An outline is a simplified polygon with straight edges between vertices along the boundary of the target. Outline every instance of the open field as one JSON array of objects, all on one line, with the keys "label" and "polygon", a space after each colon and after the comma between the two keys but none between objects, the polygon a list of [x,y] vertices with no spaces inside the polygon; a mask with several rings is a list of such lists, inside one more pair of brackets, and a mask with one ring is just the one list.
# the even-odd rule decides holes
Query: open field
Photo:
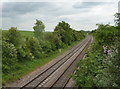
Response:
[{"label": "open field", "polygon": [[[33,37],[34,35],[33,31],[20,31],[21,35],[24,37]],[[9,31],[7,30],[2,30],[2,32],[3,34]]]},{"label": "open field", "polygon": [[[27,37],[33,37],[34,36],[34,32],[32,31],[22,31],[20,30],[21,35],[26,38]],[[8,32],[8,30],[2,30],[2,33],[4,33]],[[45,32],[44,34],[46,35],[50,33],[53,33],[51,32]]]}]

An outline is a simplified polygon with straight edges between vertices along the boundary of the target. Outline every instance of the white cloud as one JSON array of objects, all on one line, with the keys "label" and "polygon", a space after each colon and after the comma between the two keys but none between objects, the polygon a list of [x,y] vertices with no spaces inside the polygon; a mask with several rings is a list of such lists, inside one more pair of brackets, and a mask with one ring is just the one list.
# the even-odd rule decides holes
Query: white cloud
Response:
[{"label": "white cloud", "polygon": [[[100,4],[101,3],[94,3],[90,5],[89,1],[88,3],[87,1],[88,7],[87,8],[82,6],[83,3],[82,0],[79,0],[82,2],[78,2],[78,0],[77,0],[73,2],[70,0],[68,1],[70,2],[51,2],[43,3],[39,2],[28,4],[27,2],[26,5],[23,1],[23,3],[13,3],[15,4],[9,3],[4,3],[3,14],[3,29],[8,29],[12,26],[16,26],[20,29],[27,30],[32,30],[32,28],[35,22],[35,19],[39,19],[43,21],[46,26],[46,31],[53,31],[55,26],[59,23],[58,22],[63,20],[69,23],[73,28],[78,30],[82,29],[87,30],[92,30],[96,28],[96,24],[99,23],[107,23],[109,22],[113,24],[114,22],[114,16],[113,16],[117,11],[117,2],[108,3],[104,2]],[[78,7],[73,7],[76,5],[78,5]],[[14,0],[8,0],[11,1],[16,1]],[[10,7],[14,7],[12,8],[10,10]],[[105,0],[108,1],[112,1],[110,0]],[[28,0],[23,0],[26,1]],[[114,0],[116,1],[118,0]],[[11,4],[13,5],[10,5]],[[5,10],[7,11],[4,11]]]},{"label": "white cloud", "polygon": [[0,13],[1,11],[0,16],[0,29],[2,26],[2,3],[0,3]]},{"label": "white cloud", "polygon": [[[1,2],[113,2],[113,0],[104,0],[106,1],[102,0],[1,0]],[[114,2],[118,2],[120,0],[114,0]]]}]

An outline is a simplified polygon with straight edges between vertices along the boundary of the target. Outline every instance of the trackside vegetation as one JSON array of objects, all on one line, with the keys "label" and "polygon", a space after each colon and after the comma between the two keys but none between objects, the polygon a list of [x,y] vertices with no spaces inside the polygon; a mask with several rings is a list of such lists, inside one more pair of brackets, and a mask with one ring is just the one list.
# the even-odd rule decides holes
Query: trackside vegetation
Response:
[{"label": "trackside vegetation", "polygon": [[59,24],[55,27],[54,32],[45,32],[45,26],[43,22],[39,20],[36,20],[36,22],[34,26],[33,27],[34,31],[33,32],[21,31],[18,30],[17,27],[12,27],[7,31],[3,31],[2,38],[2,70],[3,74],[2,79],[3,84],[14,81],[14,80],[18,79],[23,76],[34,70],[39,67],[45,64],[62,53],[63,52],[64,52],[70,47],[76,44],[85,38],[86,32],[82,31],[77,31],[71,28],[69,24],[63,21],[58,23]]},{"label": "trackside vegetation", "polygon": [[106,88],[111,89],[112,87],[115,88],[120,88],[120,53],[120,30],[119,32],[120,24],[120,13],[118,13],[114,16],[116,16],[116,26],[112,26],[108,24],[104,25],[105,24],[98,24],[98,28],[90,33],[94,36],[94,43],[92,44],[90,49],[88,50],[87,51],[86,57],[80,61],[79,65],[78,63],[78,68],[73,76],[73,77],[76,81],[76,86],[83,88],[87,88],[86,87],[91,89],[94,88]]}]

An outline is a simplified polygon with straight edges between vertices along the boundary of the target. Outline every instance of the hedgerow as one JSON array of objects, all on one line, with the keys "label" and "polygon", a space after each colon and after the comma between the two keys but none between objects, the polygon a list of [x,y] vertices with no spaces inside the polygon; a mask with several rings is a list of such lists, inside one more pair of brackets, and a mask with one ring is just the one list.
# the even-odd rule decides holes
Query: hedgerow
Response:
[{"label": "hedgerow", "polygon": [[80,31],[76,31],[71,28],[69,24],[63,21],[58,24],[53,32],[46,34],[45,33],[45,26],[43,22],[39,20],[36,20],[35,26],[33,26],[34,32],[34,36],[29,38],[23,37],[22,36],[17,28],[18,27],[11,27],[8,32],[4,33],[2,39],[3,40],[2,42],[3,46],[2,44],[3,53],[2,51],[3,59],[2,57],[3,65],[3,73],[6,74],[10,73],[16,69],[14,68],[19,69],[17,65],[17,64],[29,61],[40,60],[46,57],[49,57],[49,55],[54,54],[55,51],[58,50],[59,50],[67,46],[72,44],[72,42],[79,41],[85,37],[85,34]]},{"label": "hedgerow", "polygon": [[116,87],[116,88],[120,87],[120,65],[119,48],[120,48],[119,41],[120,37],[117,35],[119,34],[118,31],[119,30],[117,26],[111,26],[107,24],[108,25],[99,24],[97,29],[94,31],[92,31],[92,35],[94,36],[94,42],[91,46],[91,47],[87,52],[87,53],[86,57],[82,60],[80,62],[78,65],[78,69],[77,69],[75,74],[73,75],[75,80],[76,80],[76,85],[80,87],[96,88],[97,87],[99,88],[104,87],[102,88],[111,87]]}]

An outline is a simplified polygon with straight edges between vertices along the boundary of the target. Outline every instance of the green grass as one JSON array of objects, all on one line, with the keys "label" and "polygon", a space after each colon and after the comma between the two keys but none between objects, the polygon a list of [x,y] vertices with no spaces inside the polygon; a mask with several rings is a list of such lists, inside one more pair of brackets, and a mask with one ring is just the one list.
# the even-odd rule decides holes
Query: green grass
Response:
[{"label": "green grass", "polygon": [[[34,32],[32,31],[21,31],[19,30],[23,38],[24,36],[25,38],[28,37],[33,37],[34,36]],[[8,32],[8,30],[2,30],[2,33],[4,33]],[[44,34],[46,35],[52,32],[45,32]]]},{"label": "green grass", "polygon": [[[20,31],[21,35],[24,37],[33,37],[34,36],[34,32],[32,31]],[[45,32],[44,34],[46,35],[52,33],[50,32]]]},{"label": "green grass", "polygon": [[[34,36],[34,32],[32,31],[20,31],[20,32],[23,38],[24,37],[33,37]],[[2,30],[2,33],[4,33],[8,32],[8,30]]]},{"label": "green grass", "polygon": [[33,37],[34,36],[34,32],[32,31],[20,31],[21,35],[24,37]]},{"label": "green grass", "polygon": [[33,60],[34,61],[29,61],[22,63],[17,64],[17,65],[19,69],[16,70],[11,73],[7,74],[3,74],[2,79],[2,83],[4,84],[15,81],[16,80],[26,75],[40,67],[44,65],[53,59],[62,54],[66,51],[71,47],[79,43],[80,42],[75,42],[70,46],[68,46],[63,49],[62,48],[60,53],[58,50],[53,53],[53,54],[46,58]]}]

